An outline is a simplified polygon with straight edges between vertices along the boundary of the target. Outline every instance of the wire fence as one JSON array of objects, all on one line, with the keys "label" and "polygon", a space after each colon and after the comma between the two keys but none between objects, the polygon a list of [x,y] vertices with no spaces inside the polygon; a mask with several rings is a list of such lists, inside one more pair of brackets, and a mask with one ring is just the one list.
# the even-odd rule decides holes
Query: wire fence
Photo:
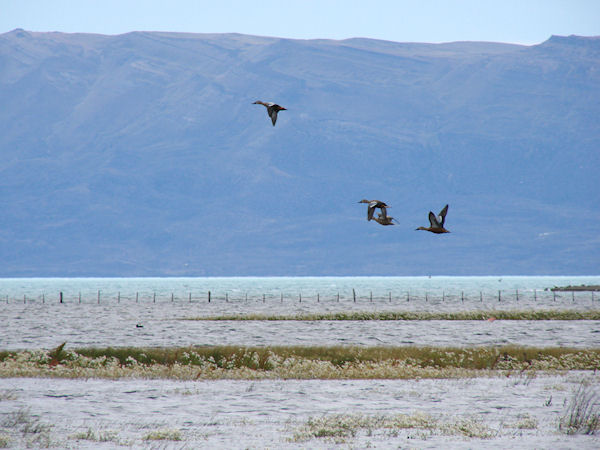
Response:
[{"label": "wire fence", "polygon": [[278,302],[319,303],[324,302],[385,303],[414,302],[449,303],[482,302],[510,303],[561,302],[595,302],[600,299],[600,293],[593,291],[516,290],[502,290],[492,291],[429,292],[420,290],[400,292],[388,291],[384,293],[369,291],[359,292],[353,288],[351,292],[313,293],[268,292],[264,293],[216,292],[209,290],[205,292],[148,292],[122,293],[121,291],[105,293],[98,289],[94,294],[86,293],[66,293],[62,291],[49,293],[16,295],[0,294],[0,304],[36,304],[57,303],[61,304],[150,303],[204,303],[224,302],[228,303],[251,302]]}]

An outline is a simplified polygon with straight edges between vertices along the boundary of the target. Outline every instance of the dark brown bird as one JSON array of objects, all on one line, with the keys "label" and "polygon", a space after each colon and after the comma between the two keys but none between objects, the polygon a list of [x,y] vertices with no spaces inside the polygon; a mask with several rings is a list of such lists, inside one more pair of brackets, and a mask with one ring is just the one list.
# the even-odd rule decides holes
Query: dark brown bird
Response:
[{"label": "dark brown bird", "polygon": [[391,207],[384,202],[377,200],[371,200],[363,199],[357,203],[368,203],[367,216],[367,220],[369,221],[373,219],[374,212],[376,208],[380,208],[381,212],[384,216],[388,216],[387,215],[386,207],[387,208]]},{"label": "dark brown bird", "polygon": [[445,219],[448,209],[448,205],[446,205],[440,212],[437,217],[433,212],[430,211],[429,214],[430,227],[419,227],[415,230],[422,230],[431,232],[436,234],[449,233],[451,232],[444,228]]},{"label": "dark brown bird", "polygon": [[275,126],[277,120],[277,116],[279,111],[285,110],[287,109],[277,104],[270,102],[255,101],[253,104],[259,104],[264,106],[268,109],[267,110],[268,115],[271,119],[273,126]]}]

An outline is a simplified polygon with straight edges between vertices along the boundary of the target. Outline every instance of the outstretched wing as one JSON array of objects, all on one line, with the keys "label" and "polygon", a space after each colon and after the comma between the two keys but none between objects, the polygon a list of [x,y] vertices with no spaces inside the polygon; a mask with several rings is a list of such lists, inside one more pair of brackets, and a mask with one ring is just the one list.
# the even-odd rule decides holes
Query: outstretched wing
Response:
[{"label": "outstretched wing", "polygon": [[445,218],[448,210],[448,203],[440,212],[437,218],[437,220],[440,224],[442,228],[443,227],[445,222]]},{"label": "outstretched wing", "polygon": [[275,126],[277,119],[277,110],[271,109],[270,109],[269,114],[271,118],[273,126]]},{"label": "outstretched wing", "polygon": [[441,228],[441,226],[437,219],[437,218],[434,213],[430,211],[429,214],[429,220],[431,228]]},{"label": "outstretched wing", "polygon": [[375,204],[372,201],[370,204],[369,202],[367,213],[368,221],[372,220],[373,218],[374,212],[376,208]]},{"label": "outstretched wing", "polygon": [[384,219],[388,218],[387,217],[387,211],[385,206],[379,206],[381,212],[380,216]]}]

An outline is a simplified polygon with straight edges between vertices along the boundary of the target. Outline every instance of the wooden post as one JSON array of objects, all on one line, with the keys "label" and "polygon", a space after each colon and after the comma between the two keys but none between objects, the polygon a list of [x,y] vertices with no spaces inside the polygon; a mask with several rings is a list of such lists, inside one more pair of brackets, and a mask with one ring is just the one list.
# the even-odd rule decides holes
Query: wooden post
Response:
[{"label": "wooden post", "polygon": [[153,303],[157,302],[156,301],[156,292],[154,292],[153,295]]},{"label": "wooden post", "polygon": [[79,292],[79,303],[81,303],[81,292]]},{"label": "wooden post", "polygon": [[370,302],[374,301],[373,300],[372,291],[370,291]]},{"label": "wooden post", "polygon": [[427,303],[428,301],[428,293],[426,291],[425,299]]},{"label": "wooden post", "polygon": [[174,295],[172,291],[171,298],[171,302],[174,302]]},{"label": "wooden post", "polygon": [[464,304],[464,291],[461,291],[461,300]]},{"label": "wooden post", "polygon": [[389,293],[389,301],[391,304],[391,290]]},{"label": "wooden post", "polygon": [[410,298],[408,290],[407,293],[407,302],[410,301]]},{"label": "wooden post", "polygon": [[59,303],[63,303],[63,293],[62,290],[59,294]]},{"label": "wooden post", "polygon": [[42,302],[45,303],[45,295],[43,292],[42,297]]},{"label": "wooden post", "polygon": [[519,296],[518,289],[516,289],[516,301],[520,300],[519,299]]},{"label": "wooden post", "polygon": [[480,302],[484,301],[483,300],[482,296],[482,292],[480,290]]},{"label": "wooden post", "polygon": [[264,292],[262,298],[263,296],[263,303],[265,303],[265,295]]},{"label": "wooden post", "polygon": [[139,294],[140,293],[136,292],[136,303],[138,303],[139,299]]},{"label": "wooden post", "polygon": [[302,300],[301,293],[299,293],[299,302],[303,301]]},{"label": "wooden post", "polygon": [[498,294],[498,300],[500,303],[501,299],[501,292],[499,289]]},{"label": "wooden post", "polygon": [[282,304],[283,300],[283,294],[281,291],[280,296],[280,301]]},{"label": "wooden post", "polygon": [[211,301],[211,292],[209,289],[208,294],[208,303],[212,302]]},{"label": "wooden post", "polygon": [[191,292],[189,292],[189,303],[191,303]]},{"label": "wooden post", "polygon": [[320,302],[320,295],[321,294],[317,293],[317,302]]},{"label": "wooden post", "polygon": [[534,289],[534,301],[537,301],[537,289]]},{"label": "wooden post", "polygon": [[99,305],[100,301],[100,290],[98,290],[97,295],[97,302]]},{"label": "wooden post", "polygon": [[340,300],[340,296],[338,291],[337,296],[337,302],[341,301]]},{"label": "wooden post", "polygon": [[356,301],[356,295],[354,287],[353,289],[353,299],[355,303]]},{"label": "wooden post", "polygon": [[117,299],[119,304],[120,302],[120,290],[118,293],[118,298]]},{"label": "wooden post", "polygon": [[445,293],[443,290],[442,302],[446,301],[445,300]]},{"label": "wooden post", "polygon": [[248,295],[246,291],[245,296],[245,300],[247,303],[248,299]]},{"label": "wooden post", "polygon": [[226,291],[226,302],[228,302],[228,294]]},{"label": "wooden post", "polygon": [[24,293],[24,305],[26,302],[26,296]]}]

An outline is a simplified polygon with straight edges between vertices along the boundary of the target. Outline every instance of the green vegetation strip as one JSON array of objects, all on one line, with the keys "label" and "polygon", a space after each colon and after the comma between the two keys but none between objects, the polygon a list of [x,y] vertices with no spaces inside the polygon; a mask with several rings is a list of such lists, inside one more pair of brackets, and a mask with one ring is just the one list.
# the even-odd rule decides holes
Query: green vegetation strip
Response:
[{"label": "green vegetation strip", "polygon": [[324,347],[246,347],[228,346],[172,348],[95,348],[65,349],[64,344],[51,351],[40,350],[6,351],[0,352],[0,377],[126,378],[219,379],[398,379],[421,378],[453,378],[507,375],[528,371],[600,370],[600,349],[536,348],[515,346],[462,348],[430,347],[356,347],[346,346]]},{"label": "green vegetation strip", "polygon": [[288,315],[246,314],[214,316],[202,316],[190,318],[185,318],[181,320],[196,320],[217,321],[221,320],[252,321],[311,321],[330,320],[351,321],[378,320],[486,320],[492,318],[502,320],[600,320],[600,310],[579,311],[575,310],[507,310],[489,311],[478,310],[474,311],[442,312],[418,311],[344,312],[326,313],[315,313]]}]

